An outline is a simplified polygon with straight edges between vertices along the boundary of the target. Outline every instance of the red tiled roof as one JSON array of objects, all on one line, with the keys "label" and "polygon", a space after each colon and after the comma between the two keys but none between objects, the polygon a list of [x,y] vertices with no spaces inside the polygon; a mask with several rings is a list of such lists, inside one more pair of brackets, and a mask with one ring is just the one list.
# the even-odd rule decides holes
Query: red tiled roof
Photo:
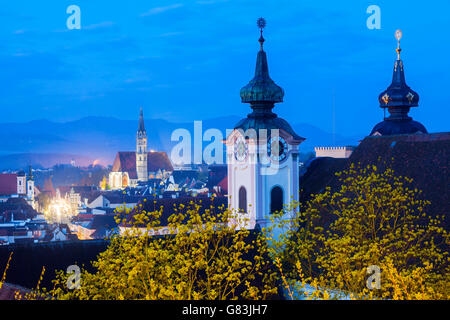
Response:
[{"label": "red tiled roof", "polygon": [[152,152],[148,153],[148,172],[155,172],[159,170],[159,169],[163,169],[167,171],[172,171],[174,170],[171,162],[166,152]]},{"label": "red tiled roof", "polygon": [[[115,159],[112,170],[114,172],[128,172],[130,179],[137,179],[136,164],[136,152],[118,152]],[[170,160],[165,152],[148,152],[148,172],[155,172],[159,170],[173,171],[173,167]]]},{"label": "red tiled roof", "polygon": [[0,174],[0,194],[17,194],[17,174]]},{"label": "red tiled roof", "polygon": [[16,220],[24,220],[29,218],[33,218],[38,214],[27,202],[24,198],[10,198],[5,202],[0,202],[0,218],[3,216],[8,222],[11,218],[12,213]]},{"label": "red tiled roof", "polygon": [[226,175],[218,184],[218,185],[221,189],[223,193],[227,193],[228,188],[228,184],[227,177]]}]

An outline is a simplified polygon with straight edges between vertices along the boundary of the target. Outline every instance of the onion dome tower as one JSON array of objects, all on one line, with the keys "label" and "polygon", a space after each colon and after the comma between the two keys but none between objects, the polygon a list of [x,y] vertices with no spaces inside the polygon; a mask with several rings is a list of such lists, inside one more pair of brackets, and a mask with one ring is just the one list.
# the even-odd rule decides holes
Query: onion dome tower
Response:
[{"label": "onion dome tower", "polygon": [[289,123],[272,112],[275,103],[283,102],[284,90],[279,86],[270,78],[269,73],[266,53],[263,48],[265,40],[263,36],[263,30],[266,25],[265,19],[259,18],[257,24],[260,30],[260,36],[259,40],[260,45],[260,49],[257,55],[255,74],[252,80],[240,90],[240,95],[242,103],[249,103],[253,111],[249,114],[236,125],[234,129],[241,129],[245,131],[250,128],[254,129],[258,132],[259,129],[282,129],[293,136],[295,139],[303,141],[304,139],[296,134]]},{"label": "onion dome tower", "polygon": [[401,30],[397,30],[395,36],[396,36],[398,45],[396,50],[397,54],[397,60],[395,61],[392,82],[388,88],[379,95],[379,99],[380,107],[389,112],[390,116],[386,118],[375,126],[370,134],[371,135],[392,135],[405,134],[428,133],[424,126],[420,123],[413,120],[408,114],[411,107],[418,107],[419,95],[406,84],[404,70],[403,62],[400,58],[401,49],[400,46],[400,40],[402,36]]},{"label": "onion dome tower", "polygon": [[[226,141],[227,159],[228,170],[227,175],[229,202],[230,207],[248,220],[248,224],[239,226],[249,229],[266,227],[271,225],[270,215],[283,209],[284,205],[299,199],[299,146],[305,139],[296,134],[287,121],[277,116],[272,110],[276,103],[283,102],[284,92],[269,76],[267,58],[263,45],[265,41],[263,35],[263,29],[267,22],[262,18],[258,18],[257,25],[260,30],[260,49],[257,54],[255,73],[253,79],[240,90],[241,103],[250,103],[252,111],[247,117],[238,122],[234,129],[228,136]],[[293,212],[286,210],[282,219],[291,219]],[[279,230],[274,225],[273,235],[278,234]]]}]

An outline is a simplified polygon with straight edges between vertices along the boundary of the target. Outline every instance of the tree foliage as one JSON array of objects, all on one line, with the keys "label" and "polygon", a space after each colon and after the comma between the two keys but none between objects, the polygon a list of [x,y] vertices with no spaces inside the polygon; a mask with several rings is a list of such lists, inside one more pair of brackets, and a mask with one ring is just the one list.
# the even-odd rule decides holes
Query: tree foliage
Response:
[{"label": "tree foliage", "polygon": [[[279,267],[290,281],[289,285],[296,283],[308,283],[322,289],[321,297],[328,296],[330,292],[341,293],[346,297],[365,298],[449,298],[449,261],[448,250],[449,238],[447,232],[442,226],[442,217],[432,217],[427,212],[428,201],[421,199],[421,191],[411,187],[413,181],[405,177],[399,177],[389,168],[379,172],[376,166],[360,167],[352,164],[348,170],[338,173],[338,187],[332,190],[329,186],[323,193],[316,195],[300,209],[300,203],[292,203],[288,209],[297,212],[295,218],[289,222],[290,229],[285,232],[275,244],[272,254],[280,261]],[[366,283],[368,278],[367,268],[372,265],[379,266],[381,270],[381,288],[369,290]],[[279,227],[287,227],[286,222],[278,220],[284,213],[280,213],[273,218]]]},{"label": "tree foliage", "polygon": [[277,294],[277,283],[276,272],[268,258],[266,242],[262,234],[257,235],[247,230],[236,230],[237,223],[242,223],[237,215],[226,207],[214,208],[213,204],[201,211],[201,203],[192,202],[186,206],[182,204],[174,208],[166,226],[161,225],[162,208],[151,212],[144,211],[141,206],[132,211],[122,207],[118,214],[117,222],[126,227],[122,234],[113,237],[107,250],[99,255],[98,259],[93,262],[95,273],[83,269],[81,275],[81,288],[69,291],[66,284],[69,276],[59,271],[54,288],[49,294],[59,299],[236,299],[240,298],[255,299],[267,299]]},{"label": "tree foliage", "polygon": [[[337,174],[339,183],[314,196],[304,206],[292,201],[283,211],[273,215],[273,226],[260,233],[239,229],[245,222],[235,212],[224,206],[216,208],[213,202],[206,209],[199,203],[175,205],[169,218],[163,217],[163,208],[146,211],[141,205],[131,211],[124,207],[118,210],[117,221],[124,228],[122,233],[112,237],[109,247],[92,263],[94,271],[82,270],[80,289],[68,290],[69,275],[59,271],[52,290],[42,292],[35,296],[63,299],[264,299],[276,297],[278,285],[282,286],[289,298],[303,297],[309,299],[449,299],[449,258],[448,254],[449,236],[442,223],[443,217],[431,216],[428,211],[429,201],[422,199],[422,192],[414,188],[412,179],[398,176],[389,168],[380,170],[375,166],[362,167],[351,165],[349,169]],[[378,266],[381,271],[381,288],[368,288],[368,266]],[[286,210],[293,214],[293,220],[286,220]]]}]

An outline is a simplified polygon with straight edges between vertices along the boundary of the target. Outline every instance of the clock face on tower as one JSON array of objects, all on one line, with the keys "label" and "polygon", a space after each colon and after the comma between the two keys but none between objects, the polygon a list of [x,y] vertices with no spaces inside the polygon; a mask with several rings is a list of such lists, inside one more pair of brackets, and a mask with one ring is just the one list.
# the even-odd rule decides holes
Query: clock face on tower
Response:
[{"label": "clock face on tower", "polygon": [[248,146],[244,138],[240,137],[241,138],[236,139],[235,144],[235,156],[236,160],[241,161],[245,161],[248,155]]},{"label": "clock face on tower", "polygon": [[288,148],[286,141],[282,137],[278,136],[269,139],[267,149],[268,150],[268,154],[272,160],[277,161],[282,161],[286,158],[287,154]]}]

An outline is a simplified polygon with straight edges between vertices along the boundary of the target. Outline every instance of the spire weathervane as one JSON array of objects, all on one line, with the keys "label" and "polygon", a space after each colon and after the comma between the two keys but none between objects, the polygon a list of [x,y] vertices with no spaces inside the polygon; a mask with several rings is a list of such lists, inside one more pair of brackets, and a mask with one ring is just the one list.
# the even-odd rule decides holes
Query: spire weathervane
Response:
[{"label": "spire weathervane", "polygon": [[261,51],[263,51],[263,44],[265,40],[263,36],[263,29],[265,28],[266,24],[266,20],[264,18],[260,17],[257,21],[257,25],[260,30],[260,33],[261,35],[258,41],[260,42],[261,47]]},{"label": "spire weathervane", "polygon": [[397,31],[396,29],[395,36],[397,40],[398,46],[396,50],[397,54],[397,58],[399,58],[396,60],[400,60],[400,53],[402,50],[400,47],[400,41],[402,37],[402,32],[399,28]]}]

